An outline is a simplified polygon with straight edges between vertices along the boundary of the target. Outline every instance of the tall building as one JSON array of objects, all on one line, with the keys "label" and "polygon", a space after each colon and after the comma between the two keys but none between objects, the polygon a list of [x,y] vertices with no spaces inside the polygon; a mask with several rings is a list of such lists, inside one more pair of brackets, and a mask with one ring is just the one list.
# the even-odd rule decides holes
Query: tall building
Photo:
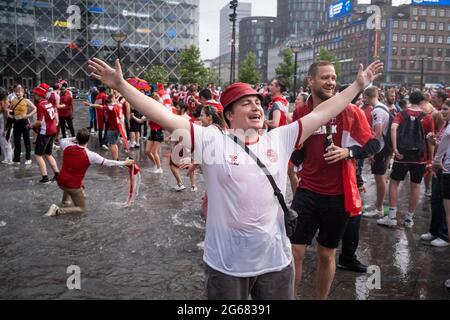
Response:
[{"label": "tall building", "polygon": [[239,28],[240,29],[239,40],[239,63],[240,65],[250,51],[256,54],[256,64],[261,73],[263,82],[268,80],[268,57],[269,47],[274,44],[275,40],[276,17],[249,17],[241,20]]},{"label": "tall building", "polygon": [[[218,68],[217,68],[219,77],[222,83],[228,83],[230,79],[231,51],[232,25],[229,19],[229,14],[231,14],[231,10],[228,4],[220,10],[220,44],[218,62]],[[235,61],[236,71],[240,67],[238,66],[239,62],[238,58],[239,56],[239,24],[241,19],[251,16],[252,5],[249,3],[239,1],[236,12],[237,16],[236,27],[236,52]]]},{"label": "tall building", "polygon": [[311,40],[317,30],[319,30],[321,23],[324,19],[327,11],[326,6],[328,0],[278,0],[277,5],[277,16],[278,20],[277,33],[277,38],[284,39],[290,38]]},{"label": "tall building", "polygon": [[39,1],[24,0],[20,1],[0,1],[0,73],[3,86],[8,86],[15,82],[22,82],[28,87],[43,81],[51,83],[60,78],[69,80],[69,84],[85,90],[90,81],[87,60],[92,57],[99,57],[111,63],[119,56],[118,45],[111,35],[119,32],[127,34],[127,38],[121,43],[120,56],[126,76],[141,76],[149,66],[157,64],[163,65],[169,72],[171,79],[177,79],[178,56],[181,50],[192,45],[198,45],[199,0],[156,1],[140,0],[131,1],[119,0],[104,1],[100,0],[80,0],[76,1],[56,0],[43,0]]},{"label": "tall building", "polygon": [[[220,56],[221,56],[231,53],[232,24],[229,20],[229,14],[231,14],[231,10],[229,7],[229,3],[220,10],[220,48],[219,52]],[[250,17],[252,10],[252,3],[240,2],[239,0],[238,6],[236,12],[237,16],[236,27],[236,39],[239,39],[239,23],[242,18]]]},{"label": "tall building", "polygon": [[[442,1],[420,0],[413,0],[411,4],[394,7],[390,5],[390,1],[379,1],[372,1],[381,7],[381,28],[378,39],[379,57],[385,64],[384,76],[379,80],[387,85],[399,85],[404,84],[419,85],[423,75],[423,83],[450,83],[450,76],[448,72],[450,68],[450,6]],[[314,51],[316,57],[322,48],[334,53],[342,63],[342,69],[341,82],[351,82],[356,75],[358,64],[362,63],[366,65],[374,60],[375,36],[375,30],[368,27],[367,21],[371,16],[359,5],[360,10],[352,10],[350,15],[343,15],[337,19],[330,19],[321,27],[321,31],[317,33],[314,42]]]}]

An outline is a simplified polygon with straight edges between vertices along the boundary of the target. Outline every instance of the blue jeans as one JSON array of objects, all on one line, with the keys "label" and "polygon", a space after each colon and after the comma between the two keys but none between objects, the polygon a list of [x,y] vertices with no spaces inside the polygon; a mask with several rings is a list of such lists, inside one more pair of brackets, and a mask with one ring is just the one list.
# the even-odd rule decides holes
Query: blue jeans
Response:
[{"label": "blue jeans", "polygon": [[432,182],[431,212],[432,213],[429,232],[435,237],[438,237],[448,242],[448,227],[446,223],[446,217],[445,210],[443,204],[443,200],[441,194],[441,181],[442,174],[439,172],[435,178],[433,175]]}]

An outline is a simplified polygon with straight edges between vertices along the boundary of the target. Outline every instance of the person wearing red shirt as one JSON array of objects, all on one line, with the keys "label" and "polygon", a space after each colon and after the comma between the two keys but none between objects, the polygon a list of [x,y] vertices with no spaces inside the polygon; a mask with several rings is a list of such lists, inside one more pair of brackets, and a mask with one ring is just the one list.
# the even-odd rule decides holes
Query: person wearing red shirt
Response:
[{"label": "person wearing red shirt", "polygon": [[68,89],[67,91],[67,83],[63,83],[60,89],[60,102],[59,106],[58,113],[60,124],[61,133],[63,138],[66,138],[66,123],[68,130],[69,128],[72,137],[74,137],[75,133],[73,125],[73,99],[72,95]]},{"label": "person wearing red shirt", "polygon": [[95,104],[85,103],[86,106],[92,107],[102,110],[107,115],[109,127],[106,133],[105,141],[108,147],[111,152],[113,160],[117,161],[119,153],[117,143],[119,138],[120,132],[119,126],[124,126],[123,119],[123,115],[122,111],[124,107],[116,101],[113,95],[108,95],[105,101],[104,105],[99,104]]},{"label": "person wearing red shirt", "polygon": [[[335,253],[345,231],[350,215],[356,215],[360,213],[350,212],[346,204],[349,200],[353,206],[354,196],[344,192],[344,185],[353,178],[356,186],[356,165],[353,159],[365,158],[379,150],[379,141],[374,137],[363,113],[357,106],[349,104],[344,111],[314,132],[303,144],[304,154],[302,169],[299,174],[300,182],[292,203],[292,209],[296,210],[298,214],[297,227],[294,234],[290,237],[295,263],[295,287],[299,288],[302,275],[302,266],[306,251],[306,246],[311,244],[315,234],[319,229],[317,250],[316,299],[327,299],[334,277],[336,268]],[[324,61],[312,64],[308,72],[308,84],[312,93],[301,113],[301,119],[310,114],[320,104],[335,96],[336,82],[336,72],[332,63]]]},{"label": "person wearing red shirt", "polygon": [[[88,169],[91,164],[95,164],[108,167],[117,166],[130,166],[134,164],[134,160],[128,159],[124,161],[115,161],[106,159],[95,153],[87,149],[87,145],[90,137],[89,129],[83,128],[77,132],[76,138],[61,139],[61,148],[63,151],[63,160],[61,172],[57,179],[58,186],[63,192],[63,198],[60,206],[52,204],[45,216],[54,216],[58,214],[79,214],[84,213],[86,209],[85,200],[85,196],[83,184],[83,180]],[[74,204],[70,206],[69,196]]]},{"label": "person wearing red shirt", "polygon": [[33,90],[35,101],[37,108],[37,121],[34,126],[38,132],[38,136],[36,141],[35,154],[36,159],[42,178],[39,182],[43,184],[47,184],[51,182],[48,177],[46,164],[43,157],[44,154],[55,175],[52,181],[56,181],[59,171],[55,160],[52,155],[54,138],[57,134],[58,118],[58,114],[56,108],[45,98],[49,90],[49,85],[45,83],[42,83]]},{"label": "person wearing red shirt", "polygon": [[272,80],[269,86],[269,89],[272,100],[268,108],[268,119],[266,123],[269,128],[269,130],[286,125],[287,123],[289,103],[282,93],[286,91],[286,82],[281,78],[277,78]]},{"label": "person wearing red shirt", "polygon": [[[423,107],[427,102],[423,93],[418,90],[410,94],[410,99],[411,106],[397,115],[392,123],[391,138],[395,157],[390,178],[389,195],[389,215],[376,221],[380,225],[391,227],[397,227],[397,217],[398,189],[401,181],[405,179],[407,173],[410,172],[410,191],[408,211],[406,215],[403,223],[405,227],[410,228],[414,225],[414,214],[419,202],[420,186],[426,170],[427,163],[431,162],[433,155],[433,147],[427,137],[434,132],[434,123],[431,114],[424,114]],[[424,137],[422,142],[425,146],[424,151],[414,151],[414,153],[406,154],[404,150],[402,155],[398,147],[398,142],[406,138],[398,136],[399,128],[405,124],[408,116],[410,117],[409,121],[414,121],[420,117],[420,125],[422,126]]]},{"label": "person wearing red shirt", "polygon": [[[105,128],[105,123],[104,110],[100,108],[96,108],[96,114],[98,133],[99,144],[106,150],[108,150],[103,133]],[[107,98],[106,89],[105,87],[99,87],[99,92],[96,97],[95,100],[94,104],[99,105],[105,105],[105,102]]]}]

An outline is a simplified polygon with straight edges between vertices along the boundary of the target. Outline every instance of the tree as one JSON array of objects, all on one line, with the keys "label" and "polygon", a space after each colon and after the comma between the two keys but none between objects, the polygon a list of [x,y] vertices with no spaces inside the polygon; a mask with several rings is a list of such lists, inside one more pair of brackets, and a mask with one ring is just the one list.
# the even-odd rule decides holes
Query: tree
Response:
[{"label": "tree", "polygon": [[293,52],[288,48],[286,48],[283,53],[283,61],[275,70],[277,77],[279,77],[284,78],[287,84],[287,86],[288,90],[292,88],[293,86],[292,81],[293,83],[293,78],[295,71],[295,65],[293,57]]},{"label": "tree", "polygon": [[205,76],[201,83],[202,87],[206,87],[207,84],[212,83],[219,86],[221,85],[221,81],[218,74],[213,69],[209,68],[207,68],[205,74]]},{"label": "tree", "polygon": [[328,61],[332,63],[334,65],[337,77],[339,79],[341,74],[342,66],[341,68],[341,63],[336,56],[336,55],[329,51],[323,48],[321,48],[319,54],[319,61]]},{"label": "tree", "polygon": [[184,50],[181,54],[180,59],[180,76],[181,74],[180,83],[182,84],[197,83],[201,83],[203,82],[207,72],[200,57],[200,51],[197,47],[193,45],[188,49]]},{"label": "tree", "polygon": [[166,84],[168,83],[169,75],[167,71],[163,66],[155,65],[147,69],[143,76],[144,80],[145,80],[151,83],[161,83]]},{"label": "tree", "polygon": [[260,72],[257,68],[256,63],[256,57],[255,53],[251,52],[249,52],[244,60],[240,66],[239,71],[239,75],[238,77],[240,82],[243,82],[251,84],[255,84],[260,82],[262,77]]}]

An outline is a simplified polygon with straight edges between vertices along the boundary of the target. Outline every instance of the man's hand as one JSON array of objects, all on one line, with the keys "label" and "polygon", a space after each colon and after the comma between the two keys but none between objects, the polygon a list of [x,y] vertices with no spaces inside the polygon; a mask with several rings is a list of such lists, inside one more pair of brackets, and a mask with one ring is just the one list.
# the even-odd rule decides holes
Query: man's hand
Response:
[{"label": "man's hand", "polygon": [[99,80],[112,89],[117,90],[119,89],[124,80],[120,62],[117,58],[115,64],[115,69],[112,68],[102,60],[96,58],[92,58],[94,59],[88,61],[89,68],[92,70],[91,76],[96,79]]},{"label": "man's hand", "polygon": [[359,85],[361,90],[363,90],[368,86],[382,74],[381,72],[382,72],[384,65],[381,61],[378,60],[369,65],[365,70],[363,70],[363,66],[361,63],[360,65],[358,73],[356,80],[357,84]]},{"label": "man's hand", "polygon": [[135,164],[135,160],[127,158],[125,161],[125,166],[130,167]]},{"label": "man's hand", "polygon": [[403,155],[399,153],[398,149],[394,149],[394,153],[395,157],[399,160],[401,160],[405,157]]},{"label": "man's hand", "polygon": [[375,161],[374,156],[369,156],[371,157],[368,157],[369,164],[372,165],[376,162]]},{"label": "man's hand", "polygon": [[431,132],[426,136],[428,137],[426,137],[428,141],[431,145],[436,146],[437,142],[437,139],[435,135]]},{"label": "man's hand", "polygon": [[434,173],[437,173],[439,171],[444,170],[443,166],[441,161],[433,161],[432,165],[432,169]]},{"label": "man's hand", "polygon": [[332,144],[327,148],[327,153],[324,154],[325,161],[329,164],[333,164],[339,162],[337,161],[345,160],[349,155],[349,149],[345,148],[341,148]]}]

